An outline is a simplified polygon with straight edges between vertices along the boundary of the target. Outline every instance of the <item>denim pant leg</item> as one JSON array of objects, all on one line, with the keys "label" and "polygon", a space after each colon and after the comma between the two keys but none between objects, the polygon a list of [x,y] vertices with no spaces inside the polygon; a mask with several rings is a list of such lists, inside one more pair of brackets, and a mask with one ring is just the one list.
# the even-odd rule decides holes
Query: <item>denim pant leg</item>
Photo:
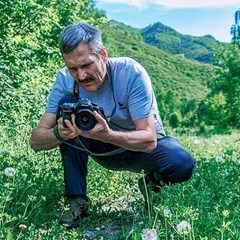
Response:
[{"label": "denim pant leg", "polygon": [[[87,153],[72,147],[65,144],[61,144],[60,147],[64,172],[65,192],[66,196],[73,196],[86,195],[87,187],[86,179],[87,173],[88,156]],[[68,141],[68,143],[75,145],[74,141]]]},{"label": "denim pant leg", "polygon": [[144,171],[145,174],[149,174],[154,177],[155,180],[160,182],[161,181],[168,184],[172,184],[185,181],[189,179],[192,175],[194,170],[195,162],[191,154],[187,151],[179,144],[178,140],[172,137],[164,137],[158,141],[157,148],[150,153],[137,152],[131,151],[126,151],[122,153],[113,156],[105,157],[99,157],[93,156],[94,160],[104,167],[113,170],[120,171],[125,170],[138,173]]}]

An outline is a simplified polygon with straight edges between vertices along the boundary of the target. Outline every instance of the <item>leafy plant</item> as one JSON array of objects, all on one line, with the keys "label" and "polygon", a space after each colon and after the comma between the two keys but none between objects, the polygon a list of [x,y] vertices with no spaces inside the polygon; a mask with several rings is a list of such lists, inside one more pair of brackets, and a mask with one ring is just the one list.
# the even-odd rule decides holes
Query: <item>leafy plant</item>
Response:
[{"label": "leafy plant", "polygon": [[[115,23],[106,26],[107,20],[103,13],[95,9],[93,1],[52,1],[46,0],[32,1],[0,0],[1,9],[0,26],[0,78],[0,111],[1,117],[0,130],[1,134],[0,163],[0,238],[7,239],[139,239],[146,233],[156,232],[160,239],[239,239],[239,181],[238,177],[239,161],[239,133],[222,127],[222,135],[213,135],[212,129],[201,120],[214,124],[218,121],[216,111],[224,115],[224,123],[229,120],[231,110],[237,111],[234,117],[238,118],[238,92],[231,95],[224,81],[238,90],[238,59],[233,58],[239,51],[233,47],[233,52],[222,52],[223,57],[218,69],[217,81],[212,84],[215,78],[214,67],[185,59],[183,55],[174,56],[145,43],[138,30]],[[129,56],[139,61],[149,72],[162,116],[168,133],[178,137],[180,141],[196,158],[196,173],[190,181],[170,187],[166,185],[159,196],[164,200],[156,203],[151,213],[145,211],[142,197],[138,189],[137,180],[143,175],[127,172],[112,172],[101,167],[90,159],[88,181],[88,194],[91,206],[90,217],[82,220],[81,228],[68,231],[57,223],[64,205],[62,165],[58,149],[37,153],[31,150],[28,143],[29,136],[43,112],[47,97],[57,70],[64,65],[57,47],[57,38],[62,28],[74,21],[86,21],[100,27],[110,56]],[[214,95],[206,103],[210,111],[204,120],[194,112],[201,101],[210,91],[209,87],[213,89]],[[195,124],[201,131],[202,137],[196,135],[197,129],[193,127]]]}]

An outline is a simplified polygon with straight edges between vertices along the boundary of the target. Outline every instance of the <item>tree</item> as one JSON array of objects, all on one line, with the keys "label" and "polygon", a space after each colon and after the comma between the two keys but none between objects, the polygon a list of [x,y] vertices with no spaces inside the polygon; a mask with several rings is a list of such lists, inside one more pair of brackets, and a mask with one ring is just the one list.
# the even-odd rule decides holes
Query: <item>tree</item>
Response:
[{"label": "tree", "polygon": [[204,112],[205,118],[205,122],[225,126],[240,127],[240,63],[240,49],[238,44],[233,43],[227,50],[220,47],[217,54],[216,58],[220,67],[216,69],[216,77],[214,81],[210,84],[212,90],[210,94],[204,102],[202,106],[203,111],[200,111],[201,115]]},{"label": "tree", "polygon": [[47,93],[54,78],[56,70],[60,68],[63,64],[58,48],[58,37],[63,28],[72,22],[83,21],[96,25],[100,25],[107,22],[105,15],[94,7],[94,0],[26,0],[0,0],[0,57],[0,74],[1,78],[0,87],[0,111],[2,123],[4,125],[4,120],[9,123],[10,118],[16,124],[15,118],[17,121],[26,121],[26,118],[38,118],[35,113],[40,113],[36,107],[37,106],[41,108],[45,105],[46,97]]}]

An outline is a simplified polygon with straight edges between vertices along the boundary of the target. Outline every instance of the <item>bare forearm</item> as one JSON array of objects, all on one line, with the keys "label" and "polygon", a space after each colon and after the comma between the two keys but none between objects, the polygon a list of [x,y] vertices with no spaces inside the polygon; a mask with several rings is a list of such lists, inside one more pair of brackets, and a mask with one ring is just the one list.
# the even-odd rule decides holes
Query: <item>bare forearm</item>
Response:
[{"label": "bare forearm", "polygon": [[106,142],[119,146],[125,149],[133,151],[150,152],[156,148],[157,141],[155,136],[148,132],[143,130],[143,131],[122,132],[120,131],[111,131],[109,135],[109,138],[107,138]]},{"label": "bare forearm", "polygon": [[52,149],[60,145],[61,142],[55,137],[53,130],[53,128],[50,129],[42,127],[39,127],[34,130],[29,141],[31,148],[35,151],[47,150]]}]

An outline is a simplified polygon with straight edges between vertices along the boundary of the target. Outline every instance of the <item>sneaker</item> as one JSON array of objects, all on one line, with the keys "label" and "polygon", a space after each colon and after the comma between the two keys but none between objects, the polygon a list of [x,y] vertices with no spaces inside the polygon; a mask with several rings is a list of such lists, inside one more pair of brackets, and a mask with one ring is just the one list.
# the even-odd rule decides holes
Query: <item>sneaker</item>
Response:
[{"label": "sneaker", "polygon": [[82,218],[87,217],[88,217],[88,213],[89,207],[88,202],[84,199],[80,197],[76,197],[78,198],[68,198],[67,201],[68,209],[64,212],[59,221],[60,221],[60,224],[68,228],[74,228],[78,227],[80,223]]},{"label": "sneaker", "polygon": [[141,177],[138,181],[138,186],[140,191],[143,196],[145,204],[145,208],[149,210],[156,201],[160,201],[160,197],[159,196],[155,196],[160,192],[162,186],[161,186],[160,182],[159,184],[154,183],[156,182],[151,181],[149,176],[147,175],[143,177]]}]

